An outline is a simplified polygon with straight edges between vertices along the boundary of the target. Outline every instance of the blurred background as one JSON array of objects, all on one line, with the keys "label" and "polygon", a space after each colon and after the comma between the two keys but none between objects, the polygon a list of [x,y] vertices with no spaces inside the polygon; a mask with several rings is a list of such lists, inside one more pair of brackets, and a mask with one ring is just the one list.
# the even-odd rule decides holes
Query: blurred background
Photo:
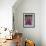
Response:
[{"label": "blurred background", "polygon": [[[46,46],[46,36],[45,36],[46,35],[46,0],[0,0],[0,27],[7,27],[8,29],[12,29],[13,27],[15,27],[15,30],[13,31],[18,30],[18,32],[22,32],[23,33],[23,36],[25,40],[27,38],[27,39],[30,39],[35,41],[36,46]],[[35,27],[34,28],[25,28],[23,27],[23,13],[35,13]],[[13,21],[12,20],[13,20],[13,15],[14,15],[14,24],[13,24]],[[14,26],[13,25],[14,25]]]}]

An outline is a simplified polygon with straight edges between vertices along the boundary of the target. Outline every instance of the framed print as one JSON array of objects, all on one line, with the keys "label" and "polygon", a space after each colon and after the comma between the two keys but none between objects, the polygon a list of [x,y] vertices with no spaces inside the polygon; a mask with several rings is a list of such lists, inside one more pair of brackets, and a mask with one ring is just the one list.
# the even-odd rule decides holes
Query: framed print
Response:
[{"label": "framed print", "polygon": [[35,13],[23,13],[23,26],[26,27],[32,28],[35,27]]}]

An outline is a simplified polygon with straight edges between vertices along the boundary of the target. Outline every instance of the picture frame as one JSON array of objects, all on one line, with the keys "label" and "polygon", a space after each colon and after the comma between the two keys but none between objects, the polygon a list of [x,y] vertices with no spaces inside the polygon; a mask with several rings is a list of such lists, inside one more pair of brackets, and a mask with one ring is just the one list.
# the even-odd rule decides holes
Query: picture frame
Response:
[{"label": "picture frame", "polygon": [[35,13],[23,13],[23,27],[26,28],[34,28],[35,26]]}]

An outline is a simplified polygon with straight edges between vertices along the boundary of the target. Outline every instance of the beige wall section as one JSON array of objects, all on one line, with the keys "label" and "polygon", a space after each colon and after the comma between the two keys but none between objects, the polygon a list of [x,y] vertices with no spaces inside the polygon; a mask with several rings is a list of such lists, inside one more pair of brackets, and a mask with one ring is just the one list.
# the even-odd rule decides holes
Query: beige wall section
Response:
[{"label": "beige wall section", "polygon": [[[41,3],[40,5],[40,0],[23,0],[18,6],[17,4],[16,2],[16,5],[15,4],[13,8],[13,9],[15,21],[15,29],[18,30],[18,31],[23,33],[23,37],[25,38],[28,37],[26,38],[31,39],[35,41],[37,46],[40,46],[41,43],[40,38],[40,34],[41,36],[40,31],[41,33],[40,28],[39,21],[41,9],[40,10]],[[24,28],[23,25],[23,13],[35,13],[35,28]],[[16,6],[17,5],[17,8]]]}]

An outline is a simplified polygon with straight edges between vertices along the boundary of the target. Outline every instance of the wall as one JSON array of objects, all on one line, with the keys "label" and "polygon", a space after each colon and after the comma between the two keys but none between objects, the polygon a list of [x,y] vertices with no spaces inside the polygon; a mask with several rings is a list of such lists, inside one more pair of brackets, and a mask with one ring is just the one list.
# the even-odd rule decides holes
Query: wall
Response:
[{"label": "wall", "polygon": [[6,27],[10,29],[12,29],[12,8],[13,4],[17,1],[15,0],[0,0],[0,27]]},{"label": "wall", "polygon": [[46,46],[46,0],[42,0],[41,3],[41,12],[40,21],[40,25],[41,37],[42,46]]},{"label": "wall", "polygon": [[[3,28],[5,27],[8,28],[10,30],[12,29],[12,23],[14,22],[12,21],[12,15],[14,15],[12,14],[12,7],[16,1],[16,0],[0,0],[0,28],[3,27]],[[2,32],[3,31],[3,33],[0,34],[1,37],[0,38],[5,38],[5,35],[7,36],[7,35],[10,35],[9,31],[7,31],[7,32],[3,31],[4,29],[2,30],[2,29],[0,29],[0,32]],[[8,37],[8,38],[10,38]]]},{"label": "wall", "polygon": [[[40,0],[24,0],[21,3],[19,3],[19,6],[17,2],[16,5],[14,5],[14,7],[13,7],[14,19],[15,19],[14,25],[15,24],[15,29],[18,30],[18,32],[22,32],[23,33],[23,36],[25,40],[27,38],[27,39],[30,39],[35,41],[36,46],[41,46],[41,35],[40,32],[42,32],[40,31],[40,25],[39,24],[41,24],[39,23],[39,19],[41,14],[41,4],[40,3],[42,2]],[[35,13],[35,28],[25,28],[23,27],[23,13],[27,12],[26,13]],[[18,2],[20,2],[18,1]],[[21,0],[20,0],[21,1]],[[17,5],[17,6],[16,5]]]}]

